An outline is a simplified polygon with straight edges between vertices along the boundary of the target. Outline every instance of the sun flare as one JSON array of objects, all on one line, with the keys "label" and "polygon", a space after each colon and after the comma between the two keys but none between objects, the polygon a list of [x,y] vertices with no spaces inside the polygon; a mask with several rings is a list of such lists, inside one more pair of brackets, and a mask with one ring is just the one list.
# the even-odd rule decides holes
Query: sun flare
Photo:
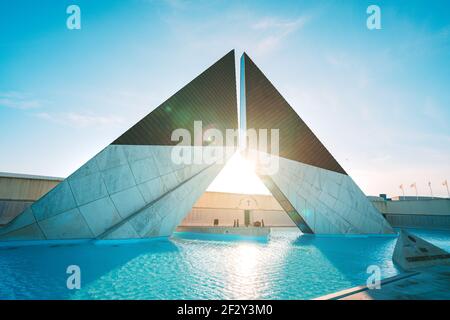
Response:
[{"label": "sun flare", "polygon": [[264,185],[255,173],[255,165],[250,161],[246,159],[238,152],[233,155],[213,182],[212,182],[207,191],[225,192],[233,193],[254,194],[270,194],[269,190]]}]

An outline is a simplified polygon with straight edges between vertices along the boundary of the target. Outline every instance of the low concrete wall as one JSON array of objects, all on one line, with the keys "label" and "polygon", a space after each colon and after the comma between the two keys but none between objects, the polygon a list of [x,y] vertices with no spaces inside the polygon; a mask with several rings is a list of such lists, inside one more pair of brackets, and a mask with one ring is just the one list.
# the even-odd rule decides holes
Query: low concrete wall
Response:
[{"label": "low concrete wall", "polygon": [[235,209],[258,210],[258,209],[265,210],[283,210],[273,196],[269,195],[257,195],[241,194],[221,192],[205,192],[198,200],[194,206],[197,208],[220,209],[229,208]]},{"label": "low concrete wall", "polygon": [[9,173],[4,173],[0,172],[0,226],[6,225],[18,215],[25,210],[35,201],[52,189],[64,179],[60,178],[48,177]]},{"label": "low concrete wall", "polygon": [[450,199],[425,199],[423,200],[399,200],[371,201],[383,214],[396,214],[419,215],[450,215]]},{"label": "low concrete wall", "polygon": [[437,229],[450,230],[450,199],[423,199],[415,200],[409,199],[407,200],[372,200],[372,202],[375,206],[385,217],[393,227],[407,227],[418,228]]},{"label": "low concrete wall", "polygon": [[404,228],[420,228],[429,229],[446,230],[450,230],[450,215],[445,216],[443,215],[418,215],[414,214],[410,215],[402,214],[394,215],[396,214],[386,214],[385,216],[388,221],[393,227]]},{"label": "low concrete wall", "polygon": [[242,225],[244,221],[244,211],[239,209],[225,208],[221,209],[209,208],[199,208],[193,207],[191,211],[183,220],[181,224],[183,226],[213,226],[214,220],[217,219],[219,220],[219,226],[233,226],[236,219],[240,219],[239,220]]},{"label": "low concrete wall", "polygon": [[[215,219],[219,219],[219,226],[233,226],[235,220],[239,220],[241,227],[244,223],[245,219],[244,210],[236,208],[198,208],[194,206],[190,212],[181,223],[182,226],[212,226]],[[249,210],[249,216],[251,226],[255,222],[264,220],[265,226],[282,227],[294,227],[296,226],[289,217],[283,210],[265,210],[257,209],[255,210]]]},{"label": "low concrete wall", "polygon": [[193,226],[180,226],[175,230],[178,232],[184,232],[203,233],[216,234],[231,235],[235,235],[255,237],[267,237],[270,233],[270,227],[215,227]]},{"label": "low concrete wall", "polygon": [[5,200],[35,201],[41,197],[52,189],[64,179],[60,178],[30,175],[6,173],[0,172],[0,199]]},{"label": "low concrete wall", "polygon": [[245,210],[249,211],[249,219],[250,225],[257,221],[264,221],[265,226],[282,227],[296,227],[294,223],[278,203],[272,195],[252,195],[217,192],[205,192],[199,199],[190,212],[185,218],[180,225],[183,226],[212,226],[215,219],[219,219],[219,226],[233,226],[235,220],[239,220],[240,225],[243,226],[245,219]]}]

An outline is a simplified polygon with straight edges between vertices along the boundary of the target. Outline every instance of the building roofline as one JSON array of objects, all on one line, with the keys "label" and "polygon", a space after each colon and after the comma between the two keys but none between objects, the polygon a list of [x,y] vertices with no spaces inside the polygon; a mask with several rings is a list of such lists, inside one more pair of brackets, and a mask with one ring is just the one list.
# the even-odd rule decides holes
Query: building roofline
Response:
[{"label": "building roofline", "polygon": [[63,181],[64,179],[65,178],[58,177],[44,176],[36,175],[24,174],[16,173],[4,172],[0,172],[0,178],[9,178],[24,179],[39,180],[58,181]]}]

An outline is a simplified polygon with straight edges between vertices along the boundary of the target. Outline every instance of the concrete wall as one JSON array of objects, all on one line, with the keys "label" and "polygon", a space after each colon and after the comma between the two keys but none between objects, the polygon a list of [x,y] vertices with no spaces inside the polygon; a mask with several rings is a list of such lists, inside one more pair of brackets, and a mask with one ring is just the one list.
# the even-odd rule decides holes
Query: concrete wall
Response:
[{"label": "concrete wall", "polygon": [[194,207],[190,212],[183,220],[180,225],[183,226],[212,226],[215,219],[219,219],[219,226],[233,226],[234,220],[239,219],[241,226],[244,221],[244,210],[238,209],[230,209],[225,208],[221,209],[211,208],[198,208]]},{"label": "concrete wall", "polygon": [[230,193],[214,192],[205,192],[202,196],[196,203],[190,212],[182,222],[181,226],[212,226],[215,218],[219,220],[219,226],[233,226],[235,220],[239,219],[240,226],[244,226],[244,211],[249,209],[250,223],[252,224],[257,221],[264,220],[265,226],[287,226],[294,227],[296,226],[272,195],[251,195]]},{"label": "concrete wall", "polygon": [[424,200],[402,200],[398,201],[394,200],[389,201],[372,201],[372,202],[382,214],[397,214],[420,215],[442,215],[440,216],[450,215],[450,199],[428,199]]},{"label": "concrete wall", "polygon": [[258,195],[238,194],[234,193],[212,192],[205,192],[201,198],[197,201],[194,207],[197,208],[215,208],[220,209],[224,208],[245,209],[249,209],[253,210],[257,209],[266,210],[282,210],[281,206],[278,203],[273,196],[269,195]]},{"label": "concrete wall", "polygon": [[[244,210],[240,209],[234,209],[196,208],[194,207],[185,219],[182,221],[181,226],[212,226],[215,218],[219,220],[219,226],[234,226],[234,220],[239,219],[240,226],[244,226]],[[264,220],[265,226],[282,227],[294,227],[296,226],[286,213],[282,210],[274,210],[270,211],[260,210],[250,210],[249,214],[250,218],[250,223],[252,226],[254,222]]]},{"label": "concrete wall", "polygon": [[0,200],[13,200],[34,201],[38,199],[56,186],[64,178],[59,178],[38,176],[6,173],[0,173]]},{"label": "concrete wall", "polygon": [[383,200],[379,198],[377,199],[373,198],[372,202],[375,206],[386,218],[394,227],[412,227],[419,228],[442,229],[446,230],[450,229],[450,199],[442,199],[396,200]]},{"label": "concrete wall", "polygon": [[255,210],[250,212],[250,219],[251,223],[264,220],[265,226],[280,227],[296,227],[295,223],[291,219],[286,212],[282,211],[260,210]]},{"label": "concrete wall", "polygon": [[40,176],[19,174],[7,173],[0,173],[0,226],[5,225],[15,218],[19,214],[25,210],[35,201],[51,190],[64,179],[60,178],[48,177]]}]

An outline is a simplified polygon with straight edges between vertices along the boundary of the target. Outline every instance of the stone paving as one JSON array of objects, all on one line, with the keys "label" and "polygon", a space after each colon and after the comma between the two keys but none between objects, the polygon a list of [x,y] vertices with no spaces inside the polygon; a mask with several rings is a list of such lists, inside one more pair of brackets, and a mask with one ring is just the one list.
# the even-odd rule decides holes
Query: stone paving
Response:
[{"label": "stone paving", "polygon": [[395,277],[400,279],[392,281],[387,280],[382,284],[381,289],[370,290],[366,287],[358,287],[346,290],[333,294],[318,298],[318,299],[343,300],[450,300],[450,266],[446,265],[436,266],[418,270],[418,272],[409,276],[403,277]]}]

